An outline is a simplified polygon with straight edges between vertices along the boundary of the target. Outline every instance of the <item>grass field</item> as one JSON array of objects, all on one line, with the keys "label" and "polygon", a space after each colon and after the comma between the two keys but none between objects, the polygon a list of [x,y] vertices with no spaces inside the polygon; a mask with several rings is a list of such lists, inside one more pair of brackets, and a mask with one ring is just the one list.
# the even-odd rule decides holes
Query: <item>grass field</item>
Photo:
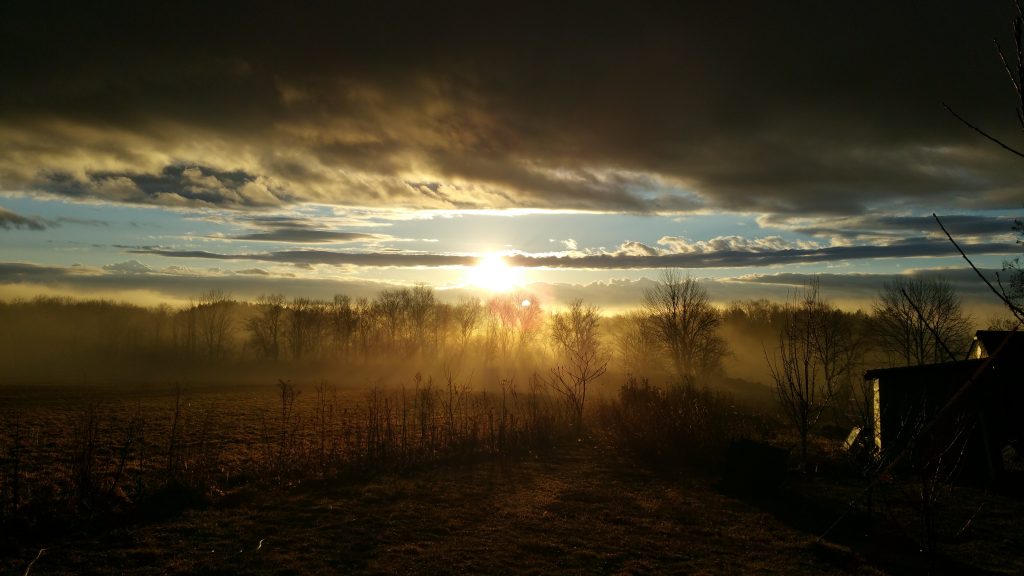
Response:
[{"label": "grass field", "polygon": [[[387,475],[366,483],[312,482],[268,493],[254,493],[212,508],[188,510],[164,522],[113,527],[100,533],[78,533],[50,546],[34,567],[40,574],[189,573],[202,574],[431,573],[840,573],[867,568],[855,554],[814,544],[814,536],[791,528],[768,513],[715,491],[713,478],[697,475],[663,477],[635,467],[612,452],[583,444],[510,464],[486,463],[437,467],[402,476]],[[21,550],[24,561],[33,559],[37,550]],[[21,564],[12,557],[6,568],[16,571]]]},{"label": "grass field", "polygon": [[[274,474],[270,480],[253,476],[250,458],[279,454],[274,420],[281,417],[275,386],[261,387],[196,388],[184,392],[183,445],[206,452],[211,470],[201,480],[215,484],[215,495],[193,486],[139,491],[136,503],[99,510],[78,509],[70,521],[53,528],[31,524],[23,533],[12,520],[0,549],[0,571],[13,574],[40,574],[271,574],[395,573],[538,574],[544,573],[823,574],[925,573],[927,566],[918,542],[912,483],[889,482],[875,492],[873,518],[866,519],[863,501],[824,539],[818,539],[862,491],[863,482],[848,475],[823,447],[818,471],[792,475],[780,491],[758,497],[737,495],[723,488],[714,466],[656,466],[635,460],[601,431],[513,451],[472,450],[395,466],[360,466],[354,474]],[[26,480],[52,476],[53,490],[63,486],[60,476],[74,476],[68,458],[82,448],[73,423],[81,423],[85,405],[98,415],[94,476],[105,479],[117,465],[124,426],[135,414],[146,414],[142,438],[122,478],[155,483],[166,451],[176,396],[166,388],[46,391],[35,388],[4,388],[5,407],[16,407],[27,431]],[[978,490],[955,488],[941,502],[942,535],[939,573],[1020,574],[1024,569],[1024,534],[1019,524],[1024,502]],[[303,466],[313,466],[317,438],[309,421],[319,404],[312,384],[296,396],[295,418],[309,435],[289,457],[304,456]],[[337,390],[336,407],[362,415],[367,408],[367,390]],[[231,469],[250,477],[229,479]]]}]

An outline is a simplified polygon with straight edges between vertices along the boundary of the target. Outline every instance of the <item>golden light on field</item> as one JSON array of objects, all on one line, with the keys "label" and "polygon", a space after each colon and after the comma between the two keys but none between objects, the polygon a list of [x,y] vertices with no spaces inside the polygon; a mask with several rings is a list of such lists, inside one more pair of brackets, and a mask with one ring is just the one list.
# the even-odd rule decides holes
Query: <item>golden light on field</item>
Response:
[{"label": "golden light on field", "polygon": [[467,273],[467,282],[476,287],[495,292],[507,292],[515,289],[523,284],[524,276],[522,268],[509,265],[505,259],[499,254],[489,254],[480,258],[475,266],[469,269]]}]

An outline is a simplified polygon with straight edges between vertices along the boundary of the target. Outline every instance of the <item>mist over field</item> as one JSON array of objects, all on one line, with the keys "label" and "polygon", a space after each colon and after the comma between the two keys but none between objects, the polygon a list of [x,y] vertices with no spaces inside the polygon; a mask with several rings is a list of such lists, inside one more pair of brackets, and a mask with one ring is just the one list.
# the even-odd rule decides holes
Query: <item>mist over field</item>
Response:
[{"label": "mist over field", "polygon": [[[391,291],[374,298],[354,301],[342,295],[332,301],[274,298],[273,303],[238,301],[223,293],[204,294],[186,307],[147,307],[110,301],[44,297],[0,303],[4,321],[0,337],[4,384],[134,384],[166,387],[176,382],[269,384],[275,378],[292,378],[310,382],[321,380],[350,387],[379,383],[396,386],[418,373],[439,375],[450,370],[474,380],[476,386],[492,387],[502,378],[547,372],[560,361],[551,336],[552,316],[565,310],[548,310],[542,300],[526,292],[494,295],[486,299],[465,297],[453,303],[439,300],[428,287]],[[772,384],[764,354],[777,344],[780,304],[766,301],[738,301],[717,312],[722,318],[713,332],[727,343],[721,359],[699,375],[704,385],[720,386],[724,379],[741,379],[754,395],[765,395]],[[613,394],[625,376],[632,373],[663,385],[677,378],[658,343],[645,336],[640,306],[634,311],[618,314],[600,314],[598,336],[610,371],[594,389],[598,394]]]}]

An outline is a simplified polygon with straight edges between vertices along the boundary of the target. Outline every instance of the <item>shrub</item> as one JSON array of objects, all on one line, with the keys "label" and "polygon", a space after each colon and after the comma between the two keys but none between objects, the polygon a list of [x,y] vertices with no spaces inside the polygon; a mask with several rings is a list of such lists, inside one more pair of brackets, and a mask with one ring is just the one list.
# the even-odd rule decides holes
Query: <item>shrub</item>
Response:
[{"label": "shrub", "polygon": [[617,399],[603,406],[599,414],[604,427],[614,442],[634,455],[653,464],[665,466],[718,464],[723,460],[730,440],[753,435],[756,430],[756,418],[737,409],[729,396],[687,383],[679,383],[663,388],[651,385],[646,379],[630,376],[620,390]]}]

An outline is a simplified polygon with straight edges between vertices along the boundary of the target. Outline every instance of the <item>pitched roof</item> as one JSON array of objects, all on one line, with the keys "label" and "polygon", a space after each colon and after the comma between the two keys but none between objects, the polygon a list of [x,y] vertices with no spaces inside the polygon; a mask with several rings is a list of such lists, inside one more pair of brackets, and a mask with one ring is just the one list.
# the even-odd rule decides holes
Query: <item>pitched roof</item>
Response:
[{"label": "pitched roof", "polygon": [[[922,381],[967,381],[995,350],[999,350],[999,356],[990,360],[990,369],[998,369],[1001,374],[1000,378],[1017,377],[1024,373],[1024,331],[1003,331],[981,330],[976,332],[971,358],[963,361],[953,361],[940,363],[868,370],[864,376],[865,380],[877,378],[904,380],[911,379]],[[979,345],[981,349],[981,354],[973,354]]]},{"label": "pitched roof", "polygon": [[878,379],[917,380],[942,381],[965,381],[970,378],[981,365],[985,363],[985,359],[973,359],[969,360],[920,365],[874,369],[865,371],[864,380]]},{"label": "pitched roof", "polygon": [[1010,331],[978,330],[975,336],[975,343],[982,345],[982,356],[988,356],[998,349],[1005,339],[1009,338],[1000,355],[1004,358],[1020,358],[1024,357],[1024,332],[1020,331]]}]

